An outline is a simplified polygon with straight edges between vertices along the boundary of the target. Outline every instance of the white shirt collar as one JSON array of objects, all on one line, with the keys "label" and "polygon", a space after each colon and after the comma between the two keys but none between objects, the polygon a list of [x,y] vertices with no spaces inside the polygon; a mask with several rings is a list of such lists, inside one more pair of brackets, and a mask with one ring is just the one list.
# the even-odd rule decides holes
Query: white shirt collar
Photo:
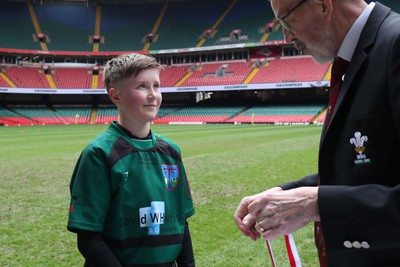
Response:
[{"label": "white shirt collar", "polygon": [[359,40],[362,31],[365,26],[368,19],[376,3],[372,2],[371,2],[364,10],[352,26],[350,30],[345,37],[342,43],[338,52],[338,57],[340,57],[350,62],[351,60]]}]

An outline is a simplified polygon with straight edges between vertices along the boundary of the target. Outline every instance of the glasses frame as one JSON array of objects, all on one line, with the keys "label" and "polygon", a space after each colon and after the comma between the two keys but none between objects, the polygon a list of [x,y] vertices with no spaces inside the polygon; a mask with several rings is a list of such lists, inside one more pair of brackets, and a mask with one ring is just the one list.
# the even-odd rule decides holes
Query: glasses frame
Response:
[{"label": "glasses frame", "polygon": [[277,20],[283,28],[290,32],[292,31],[292,28],[290,24],[285,21],[286,18],[302,5],[308,0],[302,0],[297,4],[290,10],[285,14],[277,18]]}]

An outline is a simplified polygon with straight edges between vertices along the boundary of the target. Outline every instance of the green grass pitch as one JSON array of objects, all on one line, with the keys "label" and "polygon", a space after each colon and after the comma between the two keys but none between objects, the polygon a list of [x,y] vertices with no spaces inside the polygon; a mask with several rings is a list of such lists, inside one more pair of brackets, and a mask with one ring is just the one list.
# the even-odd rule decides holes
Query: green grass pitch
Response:
[{"label": "green grass pitch", "polygon": [[[223,125],[153,125],[152,129],[176,142],[181,148],[184,161],[197,213],[189,221],[197,267],[220,267],[271,266],[264,240],[253,241],[243,236],[236,227],[233,221],[233,214],[241,198],[247,195],[254,194],[271,187],[317,171],[317,155],[321,130],[321,126]],[[0,127],[0,194],[1,198],[0,215],[0,266],[83,266],[83,260],[76,247],[76,236],[66,230],[69,201],[69,183],[73,168],[80,153],[86,144],[99,133],[107,128],[107,125],[71,125],[59,126]],[[318,266],[313,238],[313,224],[293,233],[304,267]],[[282,237],[272,242],[278,267],[289,267]]]}]

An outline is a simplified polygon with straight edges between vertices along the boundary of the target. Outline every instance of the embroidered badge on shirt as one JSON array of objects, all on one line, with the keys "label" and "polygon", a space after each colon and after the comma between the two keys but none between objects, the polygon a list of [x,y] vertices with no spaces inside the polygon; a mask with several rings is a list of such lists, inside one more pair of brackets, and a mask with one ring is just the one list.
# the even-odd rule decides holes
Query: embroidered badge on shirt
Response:
[{"label": "embroidered badge on shirt", "polygon": [[168,164],[162,164],[162,168],[166,186],[169,191],[171,191],[177,187],[179,180],[180,174],[178,165],[174,164],[166,165]]},{"label": "embroidered badge on shirt", "polygon": [[355,147],[356,155],[356,159],[354,160],[355,164],[361,164],[370,163],[370,159],[368,158],[367,157],[365,153],[364,153],[366,148],[364,144],[368,141],[368,137],[366,135],[362,136],[361,132],[358,131],[354,133],[354,137],[352,138],[350,138],[350,144],[353,144]]}]

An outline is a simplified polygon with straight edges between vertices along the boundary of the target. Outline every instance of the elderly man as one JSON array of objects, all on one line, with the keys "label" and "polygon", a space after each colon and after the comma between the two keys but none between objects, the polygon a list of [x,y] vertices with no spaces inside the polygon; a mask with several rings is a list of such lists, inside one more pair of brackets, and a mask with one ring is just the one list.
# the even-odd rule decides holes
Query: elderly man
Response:
[{"label": "elderly man", "polygon": [[321,266],[343,267],[400,266],[400,171],[396,168],[400,160],[400,15],[380,3],[369,3],[359,0],[270,0],[276,18],[281,24],[286,41],[294,43],[296,48],[312,56],[319,63],[333,62],[331,85],[328,110],[321,137],[319,155],[318,172],[302,178],[242,199],[234,215],[234,219],[240,231],[254,240],[260,237],[269,240],[295,231],[314,221],[316,242]]}]

